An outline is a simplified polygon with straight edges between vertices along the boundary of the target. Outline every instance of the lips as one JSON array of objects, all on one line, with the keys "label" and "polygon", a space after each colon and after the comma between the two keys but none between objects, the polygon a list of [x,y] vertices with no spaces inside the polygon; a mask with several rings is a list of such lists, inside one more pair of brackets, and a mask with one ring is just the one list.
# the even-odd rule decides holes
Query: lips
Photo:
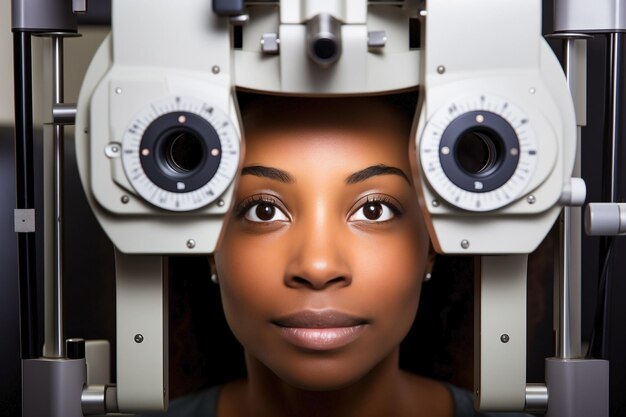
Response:
[{"label": "lips", "polygon": [[330,350],[342,347],[354,341],[362,334],[368,323],[365,319],[334,310],[326,310],[320,311],[306,310],[278,318],[272,321],[279,329],[281,335],[291,344],[309,350]]}]

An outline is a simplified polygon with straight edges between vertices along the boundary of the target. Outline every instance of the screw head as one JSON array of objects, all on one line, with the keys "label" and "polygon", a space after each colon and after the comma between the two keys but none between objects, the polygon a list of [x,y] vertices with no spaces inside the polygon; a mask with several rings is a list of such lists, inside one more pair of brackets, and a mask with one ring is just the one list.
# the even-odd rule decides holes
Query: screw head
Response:
[{"label": "screw head", "polygon": [[433,201],[432,199],[431,205],[434,207],[438,207],[440,206],[440,202],[438,200],[434,199]]},{"label": "screw head", "polygon": [[507,334],[502,334],[500,338],[501,342],[504,343],[508,343],[510,339],[509,335]]},{"label": "screw head", "polygon": [[214,65],[211,70],[212,70],[213,74],[218,74],[220,71],[220,67],[218,65]]},{"label": "screw head", "polygon": [[225,203],[224,201],[220,199],[220,200],[217,201],[217,205],[220,207],[222,207],[226,204]]},{"label": "screw head", "polygon": [[130,200],[129,196],[127,195],[123,195],[120,200],[123,204],[127,204]]},{"label": "screw head", "polygon": [[116,143],[111,143],[106,146],[104,151],[105,155],[109,158],[114,158],[119,156],[121,151],[121,147],[120,144]]},{"label": "screw head", "polygon": [[115,93],[119,95],[122,93],[122,89],[118,87],[118,88],[115,89]]},{"label": "screw head", "polygon": [[134,341],[137,343],[142,343],[144,339],[143,335],[140,334],[136,334],[134,337]]},{"label": "screw head", "polygon": [[196,245],[196,243],[194,239],[190,239],[186,242],[186,246],[190,249],[193,249]]},{"label": "screw head", "polygon": [[444,74],[446,70],[445,66],[441,65],[437,66],[437,70],[436,68],[438,74]]},{"label": "screw head", "polygon": [[464,249],[468,249],[470,245],[470,242],[467,240],[465,239],[461,241],[461,247]]},{"label": "screw head", "polygon": [[526,200],[527,200],[528,204],[534,204],[536,201],[536,197],[533,195],[529,195]]}]

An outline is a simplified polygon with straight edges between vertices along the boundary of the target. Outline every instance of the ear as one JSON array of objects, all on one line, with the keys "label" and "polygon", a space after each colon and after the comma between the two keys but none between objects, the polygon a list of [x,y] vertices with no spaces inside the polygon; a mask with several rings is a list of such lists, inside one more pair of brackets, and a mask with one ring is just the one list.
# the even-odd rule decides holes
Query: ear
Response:
[{"label": "ear", "polygon": [[211,254],[207,256],[208,264],[209,262],[210,273],[210,277],[211,281],[215,284],[219,284],[219,282],[215,263],[215,259],[214,254]]},{"label": "ear", "polygon": [[428,275],[432,274],[432,271],[434,267],[435,262],[437,258],[437,253],[434,248],[432,244],[433,243],[429,243],[429,249],[425,264],[424,275]]}]

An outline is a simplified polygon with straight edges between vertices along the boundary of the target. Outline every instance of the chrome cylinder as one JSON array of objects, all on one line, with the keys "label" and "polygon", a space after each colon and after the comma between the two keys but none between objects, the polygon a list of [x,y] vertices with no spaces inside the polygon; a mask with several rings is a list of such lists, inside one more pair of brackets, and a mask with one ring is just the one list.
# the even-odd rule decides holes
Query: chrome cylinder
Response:
[{"label": "chrome cylinder", "polygon": [[333,64],[340,58],[342,50],[341,35],[341,23],[331,15],[325,14],[319,14],[312,18],[307,24],[307,33],[306,38],[307,46],[307,54],[314,62],[323,67],[328,67]]}]

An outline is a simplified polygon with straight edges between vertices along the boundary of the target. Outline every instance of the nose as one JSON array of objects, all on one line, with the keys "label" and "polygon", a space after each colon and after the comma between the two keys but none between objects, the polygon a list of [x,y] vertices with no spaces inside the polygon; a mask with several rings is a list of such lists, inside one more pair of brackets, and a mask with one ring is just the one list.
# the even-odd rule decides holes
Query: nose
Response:
[{"label": "nose", "polygon": [[352,281],[351,268],[345,255],[349,248],[345,239],[339,231],[339,225],[333,225],[326,221],[320,220],[307,225],[302,224],[294,229],[294,245],[292,249],[292,255],[285,272],[285,285],[292,288],[307,288],[313,290],[322,290],[332,288],[342,288],[350,285]]}]

